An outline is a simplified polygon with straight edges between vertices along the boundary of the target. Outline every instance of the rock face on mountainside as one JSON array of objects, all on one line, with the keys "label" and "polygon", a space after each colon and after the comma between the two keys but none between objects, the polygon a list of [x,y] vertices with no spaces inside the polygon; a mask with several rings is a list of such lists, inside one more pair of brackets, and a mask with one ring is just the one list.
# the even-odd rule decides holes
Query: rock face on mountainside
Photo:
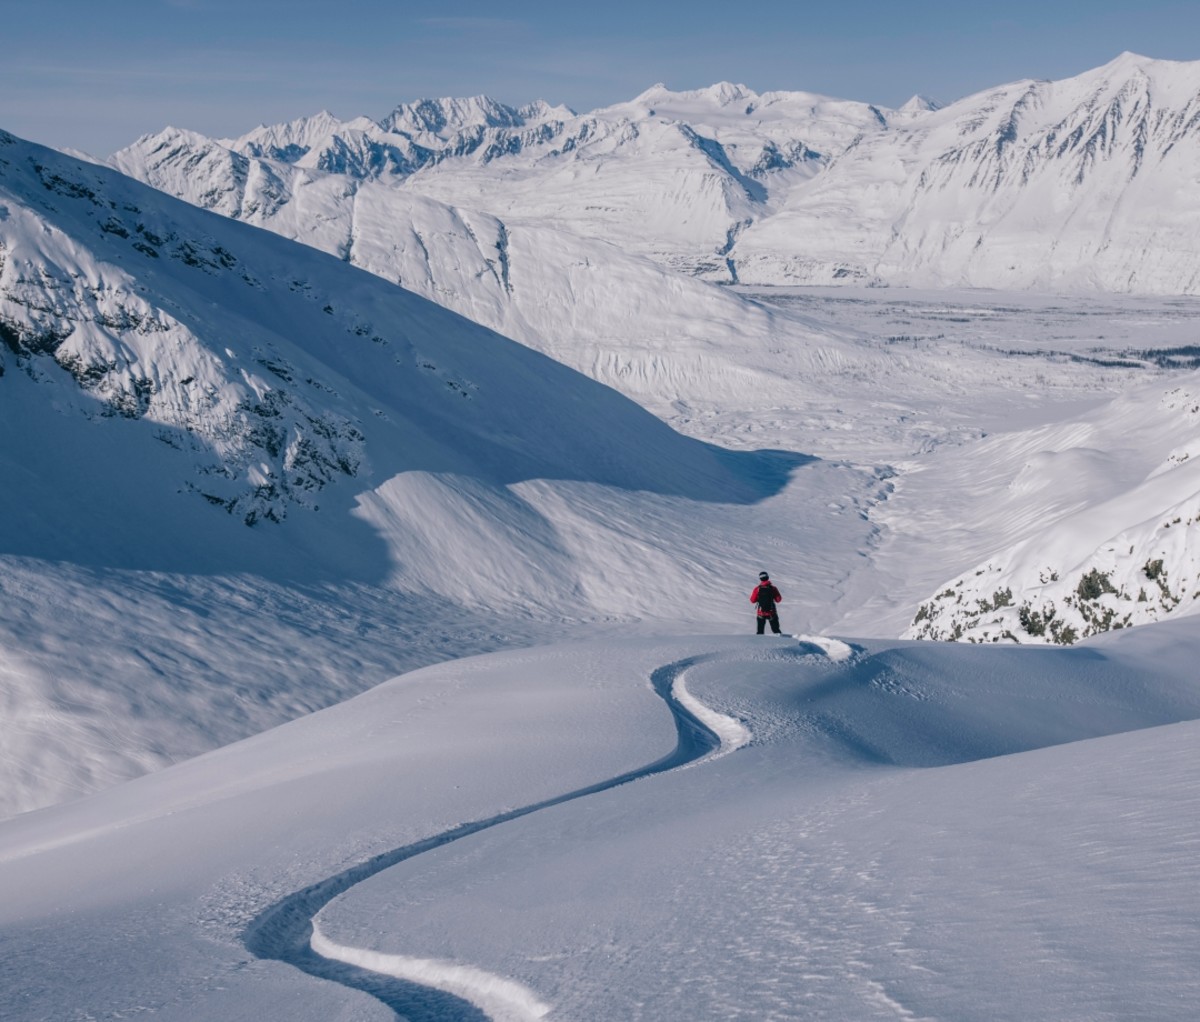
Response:
[{"label": "rock face on mountainside", "polygon": [[[402,106],[379,122],[362,117],[344,123],[326,113],[219,142],[171,129],[141,139],[112,158],[122,171],[204,207],[262,224],[332,251],[325,215],[340,223],[343,246],[353,245],[353,196],[363,182],[376,182],[507,221],[536,222],[612,243],[677,270],[714,280],[761,284],[859,283],[1171,293],[1200,292],[1200,266],[1195,257],[1200,220],[1192,175],[1200,132],[1200,66],[1123,54],[1109,64],[1066,81],[1018,81],[941,107],[919,96],[895,111],[803,93],[757,93],[729,82],[686,93],[655,86],[630,102],[580,115],[539,102],[518,110],[485,98],[428,100]],[[307,219],[312,235],[274,223],[282,208],[311,188],[342,192],[342,207]],[[399,227],[407,214],[401,205],[388,218]]]},{"label": "rock face on mountainside", "polygon": [[977,642],[1041,642],[1068,645],[1095,634],[1200,612],[1200,471],[1200,384],[1193,378],[1189,385],[1171,387],[1154,402],[1138,394],[1120,399],[1105,410],[1104,423],[1079,423],[1061,431],[1064,437],[1074,433],[1069,446],[1049,444],[1021,465],[1006,489],[1028,507],[1038,504],[1040,490],[1066,490],[1108,468],[1096,449],[1115,445],[1118,436],[1131,446],[1145,446],[1150,469],[1144,478],[1105,500],[1088,503],[1042,527],[1027,526],[1025,538],[947,583],[919,607],[906,637]]}]

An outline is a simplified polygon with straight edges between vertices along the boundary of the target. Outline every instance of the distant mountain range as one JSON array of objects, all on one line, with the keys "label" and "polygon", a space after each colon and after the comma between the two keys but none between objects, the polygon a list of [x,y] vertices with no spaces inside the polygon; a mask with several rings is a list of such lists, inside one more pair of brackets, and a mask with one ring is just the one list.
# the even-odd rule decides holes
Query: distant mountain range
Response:
[{"label": "distant mountain range", "polygon": [[[1200,267],[1194,255],[1200,223],[1194,176],[1200,120],[1200,65],[1126,55],[1067,81],[1017,81],[940,107],[918,97],[897,111],[797,92],[762,94],[727,83],[687,93],[656,86],[629,102],[580,115],[540,102],[516,109],[485,98],[426,100],[399,107],[384,119],[340,121],[327,113],[220,141],[169,128],[141,139],[111,159],[122,171],[194,203],[286,234],[358,262],[381,262],[355,252],[386,225],[403,226],[417,197],[494,218],[502,225],[537,223],[612,245],[708,280],[762,284],[858,283],[1195,294],[1200,288]],[[420,277],[420,254],[400,250],[384,273],[394,278]]]}]

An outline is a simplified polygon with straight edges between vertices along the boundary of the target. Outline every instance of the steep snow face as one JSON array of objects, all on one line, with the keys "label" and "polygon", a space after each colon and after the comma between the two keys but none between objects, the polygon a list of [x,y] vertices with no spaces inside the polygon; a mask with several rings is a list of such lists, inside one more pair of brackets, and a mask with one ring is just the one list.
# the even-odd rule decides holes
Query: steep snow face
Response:
[{"label": "steep snow face", "polygon": [[943,586],[920,607],[908,632],[909,637],[995,642],[1003,641],[1071,643],[1099,632],[1200,613],[1200,445],[1195,439],[1200,425],[1200,384],[1194,376],[1187,385],[1134,392],[1117,399],[1100,414],[1032,433],[1017,433],[980,446],[995,476],[996,489],[990,514],[1013,516],[1015,541]]},{"label": "steep snow face", "polygon": [[791,193],[786,209],[743,232],[730,254],[741,280],[765,283],[821,283],[860,280],[919,285],[1194,293],[1200,288],[1200,268],[1193,257],[1200,216],[1191,198],[1200,134],[1200,64],[1150,60],[1125,53],[1107,66],[1061,82],[1017,82],[899,122],[888,132],[865,136],[817,179]]},{"label": "steep snow face", "polygon": [[[178,483],[245,520],[282,519],[291,505],[309,506],[334,479],[364,474],[368,432],[389,437],[379,448],[406,452],[396,467],[459,471],[504,481],[530,477],[581,478],[666,492],[689,489],[685,476],[723,472],[713,452],[677,437],[631,404],[542,357],[387,284],[306,249],[299,249],[173,201],[110,172],[4,137],[1,308],[6,364],[70,402],[74,413],[90,419],[121,418],[148,423],[147,433],[181,455]],[[606,420],[605,403],[624,409],[600,432],[574,413],[582,400]],[[658,466],[645,459],[662,440],[677,450]]]}]

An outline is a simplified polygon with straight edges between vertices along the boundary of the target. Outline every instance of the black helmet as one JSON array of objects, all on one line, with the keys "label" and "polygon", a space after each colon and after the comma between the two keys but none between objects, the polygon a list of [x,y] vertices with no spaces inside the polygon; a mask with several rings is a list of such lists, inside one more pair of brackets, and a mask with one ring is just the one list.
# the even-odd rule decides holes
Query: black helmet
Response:
[{"label": "black helmet", "polygon": [[769,574],[765,571],[759,572],[759,576],[760,581],[769,581]]}]

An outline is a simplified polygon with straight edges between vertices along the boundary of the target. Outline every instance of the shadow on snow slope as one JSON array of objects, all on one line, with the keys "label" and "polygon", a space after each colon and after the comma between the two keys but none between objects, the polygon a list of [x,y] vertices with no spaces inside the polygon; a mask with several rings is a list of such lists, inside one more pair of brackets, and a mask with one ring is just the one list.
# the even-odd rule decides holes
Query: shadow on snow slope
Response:
[{"label": "shadow on snow slope", "polygon": [[631,400],[546,357],[325,253],[188,205],[121,175],[0,133],[0,430],[23,441],[0,452],[0,552],[98,566],[206,573],[267,572],[273,577],[382,579],[389,553],[369,524],[351,514],[358,498],[407,473],[470,478],[499,489],[532,479],[584,482],[705,502],[750,504],[780,492],[793,469],[814,459],[784,452],[732,453],[679,435]]}]

